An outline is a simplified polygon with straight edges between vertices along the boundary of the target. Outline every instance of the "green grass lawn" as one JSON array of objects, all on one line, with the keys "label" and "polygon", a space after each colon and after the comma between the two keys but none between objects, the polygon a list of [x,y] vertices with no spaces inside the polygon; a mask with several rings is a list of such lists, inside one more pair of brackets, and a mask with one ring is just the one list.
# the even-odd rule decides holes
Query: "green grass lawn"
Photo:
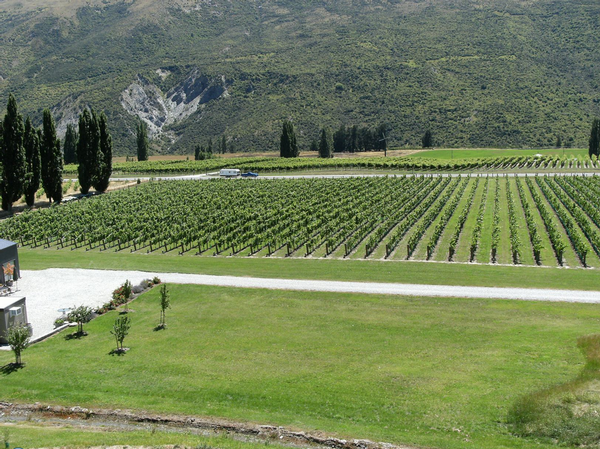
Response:
[{"label": "green grass lawn", "polygon": [[[207,449],[217,448],[222,449],[257,449],[264,448],[267,444],[256,442],[243,442],[227,436],[214,436],[210,437],[184,432],[183,433],[147,430],[118,431],[101,425],[93,429],[84,429],[74,425],[49,426],[33,420],[19,423],[0,424],[0,442],[4,442],[5,433],[6,431],[10,447],[30,448],[53,447],[86,448],[92,446],[128,446],[143,445],[154,447],[161,445],[183,445]],[[285,447],[269,441],[268,446],[280,448]]]},{"label": "green grass lawn", "polygon": [[531,156],[537,154],[541,154],[546,156],[555,155],[563,156],[563,154],[568,157],[589,155],[587,149],[495,149],[467,149],[461,148],[459,149],[443,149],[425,150],[409,155],[409,157],[418,158],[453,159],[480,158],[514,156]]},{"label": "green grass lawn", "polygon": [[[1,376],[2,400],[130,409],[209,416],[332,433],[340,436],[444,448],[550,447],[512,436],[505,423],[508,410],[520,396],[546,386],[570,380],[582,369],[583,359],[575,345],[576,338],[599,329],[598,305],[480,300],[413,298],[371,295],[314,293],[171,285],[172,307],[167,313],[167,330],[153,331],[159,320],[158,288],[131,303],[133,326],[124,346],[132,348],[123,356],[108,355],[116,344],[109,332],[117,312],[112,312],[86,325],[89,335],[79,340],[65,340],[65,332],[24,351],[25,368]],[[0,353],[0,366],[12,361],[11,353]]]},{"label": "green grass lawn", "polygon": [[[586,290],[599,290],[597,270],[578,268],[567,269],[520,266],[494,266],[486,264],[435,263],[394,261],[262,258],[212,257],[179,256],[154,254],[150,255],[121,253],[19,249],[21,270],[39,270],[53,267],[74,268],[136,270],[151,272],[174,272],[223,275],[303,279],[376,282],[503,287],[548,288]],[[405,246],[397,249],[404,256]],[[481,251],[477,258],[485,257]]]}]

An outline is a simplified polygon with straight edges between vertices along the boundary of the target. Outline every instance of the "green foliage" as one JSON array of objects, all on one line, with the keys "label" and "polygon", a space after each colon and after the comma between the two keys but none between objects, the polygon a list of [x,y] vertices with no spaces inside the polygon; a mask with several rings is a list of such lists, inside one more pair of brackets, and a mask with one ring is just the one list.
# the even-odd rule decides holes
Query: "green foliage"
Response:
[{"label": "green foliage", "polygon": [[30,336],[30,330],[28,326],[24,324],[20,325],[14,325],[8,328],[6,332],[6,339],[13,352],[15,356],[15,364],[19,366],[22,365],[22,361],[21,356],[23,351],[29,346]]},{"label": "green foliage", "polygon": [[[70,99],[105,110],[111,122],[116,153],[135,155],[135,117],[125,115],[119,101],[121,93],[141,74],[166,92],[198,65],[209,78],[225,78],[229,96],[204,103],[200,113],[166,128],[179,138],[176,143],[162,142],[163,151],[191,152],[197,139],[219,138],[225,131],[242,151],[276,149],[280,132],[279,117],[294,116],[300,146],[307,146],[323,126],[336,130],[341,122],[373,127],[384,121],[399,133],[390,135],[389,145],[419,146],[425,129],[434,128],[437,145],[468,146],[551,147],[560,134],[564,144],[586,145],[591,119],[600,113],[597,101],[599,47],[596,18],[600,7],[596,2],[542,0],[532,3],[510,0],[498,3],[433,2],[296,2],[286,0],[258,6],[252,2],[198,2],[193,8],[149,0],[143,9],[125,1],[70,5],[67,19],[51,8],[15,8],[6,10],[0,21],[0,35],[7,43],[0,50],[3,80],[0,95],[17,92],[24,111],[40,122],[39,104],[64,106]],[[164,79],[155,72],[158,68],[168,71]]]},{"label": "green foliage", "polygon": [[283,121],[283,127],[280,139],[280,157],[285,158],[294,158],[299,156],[299,150],[293,124],[288,120]]},{"label": "green foliage", "polygon": [[160,288],[160,305],[161,311],[159,327],[162,328],[166,328],[166,309],[170,308],[170,296],[169,291],[167,288],[167,284],[162,284]]},{"label": "green foliage", "polygon": [[67,126],[63,147],[64,151],[64,164],[77,164],[77,149],[79,137],[77,130],[73,124],[69,123]]},{"label": "green foliage", "polygon": [[422,147],[425,148],[430,148],[434,146],[432,134],[430,130],[427,130],[422,138]]},{"label": "green foliage", "polygon": [[92,308],[84,305],[77,306],[79,307],[74,306],[67,316],[68,321],[72,322],[77,323],[78,327],[77,334],[80,335],[84,335],[83,326],[84,324],[89,322],[92,318],[93,314]]},{"label": "green foliage", "polygon": [[590,134],[589,143],[589,154],[590,158],[593,156],[600,157],[600,119],[595,118],[592,123]]},{"label": "green foliage", "polygon": [[[49,109],[44,109],[43,114],[43,118],[42,137],[40,145],[41,165],[41,172],[42,186],[50,203],[54,197],[57,183],[55,176],[55,165],[57,162],[55,159],[57,140],[54,117]],[[60,151],[60,142],[59,144],[59,153]]]},{"label": "green foliage", "polygon": [[333,143],[330,131],[326,128],[322,128],[319,143],[319,150],[318,150],[320,158],[329,158],[333,156]]},{"label": "green foliage", "polygon": [[0,147],[0,161],[2,165],[2,178],[0,183],[2,200],[2,209],[12,211],[12,204],[19,199],[24,192],[27,180],[27,170],[25,150],[23,146],[24,129],[22,117],[18,112],[17,103],[15,97],[11,94],[8,99],[6,115],[4,117],[2,129],[2,139]]},{"label": "green foliage", "polygon": [[104,192],[108,188],[112,171],[112,156],[113,158],[112,137],[108,130],[107,118],[103,111],[98,120],[98,127],[100,136],[98,157],[99,165],[98,165],[95,178],[92,184],[97,192]]},{"label": "green foliage", "polygon": [[551,441],[556,444],[583,447],[594,447],[600,438],[600,421],[599,410],[600,396],[595,386],[600,380],[599,372],[600,364],[600,334],[581,336],[577,341],[577,345],[586,359],[586,364],[579,376],[571,381],[531,393],[518,399],[509,411],[507,420],[515,434],[522,437],[532,437],[539,441]]},{"label": "green foliage", "polygon": [[29,117],[28,117],[25,124],[24,145],[26,155],[27,171],[27,181],[25,189],[25,194],[26,204],[30,207],[34,205],[35,200],[35,196],[40,186],[41,174],[40,143],[38,133],[33,126]]},{"label": "green foliage", "polygon": [[139,119],[136,129],[137,155],[138,161],[148,161],[149,146],[147,124],[143,120]]},{"label": "green foliage", "polygon": [[117,347],[116,350],[118,352],[124,352],[123,342],[126,337],[129,333],[131,326],[131,318],[127,315],[120,315],[115,321],[112,329],[110,332],[115,338]]}]

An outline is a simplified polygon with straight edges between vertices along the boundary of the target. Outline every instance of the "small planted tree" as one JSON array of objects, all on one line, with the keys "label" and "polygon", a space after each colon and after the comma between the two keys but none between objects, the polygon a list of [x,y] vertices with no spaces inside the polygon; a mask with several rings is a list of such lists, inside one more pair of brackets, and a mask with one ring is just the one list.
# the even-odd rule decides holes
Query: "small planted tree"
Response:
[{"label": "small planted tree", "polygon": [[112,329],[111,334],[115,336],[117,347],[115,352],[120,353],[126,352],[123,346],[123,342],[125,338],[128,334],[131,326],[131,320],[128,315],[121,315],[116,319]]},{"label": "small planted tree", "polygon": [[18,366],[22,366],[21,353],[29,346],[30,338],[30,330],[28,326],[22,324],[12,326],[7,330],[6,334],[6,338],[11,349],[15,355],[15,364]]},{"label": "small planted tree", "polygon": [[80,336],[87,335],[83,330],[83,325],[91,320],[92,316],[92,308],[82,305],[81,306],[73,308],[68,315],[68,320],[71,322],[76,322],[78,325],[78,327],[76,335]]},{"label": "small planted tree", "polygon": [[166,328],[166,309],[170,308],[170,297],[168,289],[166,284],[163,284],[160,289],[160,304],[161,312],[160,319],[159,328],[162,329]]}]

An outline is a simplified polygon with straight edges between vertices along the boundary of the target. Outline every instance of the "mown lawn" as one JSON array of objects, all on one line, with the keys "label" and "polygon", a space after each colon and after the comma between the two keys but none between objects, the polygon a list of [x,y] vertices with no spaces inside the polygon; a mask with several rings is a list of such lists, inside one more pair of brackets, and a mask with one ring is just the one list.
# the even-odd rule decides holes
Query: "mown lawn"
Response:
[{"label": "mown lawn", "polygon": [[[158,288],[131,303],[133,326],[124,346],[132,348],[123,356],[108,355],[116,344],[109,331],[117,315],[114,311],[85,326],[90,335],[79,340],[66,340],[64,332],[24,352],[26,368],[1,376],[1,400],[134,409],[211,416],[332,433],[341,436],[443,448],[547,447],[510,435],[505,416],[516,399],[529,392],[573,378],[584,365],[575,343],[578,336],[597,331],[600,324],[598,305],[480,300],[413,298],[370,295],[296,292],[171,285],[172,307],[167,313],[168,330],[153,331],[159,319]],[[10,352],[0,354],[0,367],[12,361]]]},{"label": "mown lawn", "polygon": [[[111,446],[141,446],[156,447],[164,445],[181,445],[206,449],[216,448],[221,449],[264,449],[266,443],[258,442],[242,442],[227,436],[205,436],[184,432],[179,433],[171,431],[167,432],[154,429],[150,430],[116,430],[101,425],[90,428],[82,428],[76,425],[60,425],[52,426],[32,420],[24,422],[7,424],[0,424],[0,442],[3,443],[6,437],[11,447],[31,448],[50,447],[86,448],[92,446],[106,447]],[[283,447],[269,441],[269,446],[278,448]]]},{"label": "mown lawn", "polygon": [[[276,278],[405,283],[502,287],[549,288],[584,290],[599,290],[598,271],[594,269],[573,268],[569,269],[520,266],[494,266],[487,264],[471,264],[362,260],[342,260],[283,258],[204,257],[151,254],[138,254],[89,251],[49,250],[20,248],[21,270],[39,270],[49,268],[76,268],[138,270],[152,272],[174,272]],[[484,240],[490,231],[484,226],[481,249],[478,253],[478,260],[487,262],[489,255],[489,247]],[[496,184],[490,183],[487,213],[493,208],[493,189]],[[405,254],[405,246],[398,249]]]}]

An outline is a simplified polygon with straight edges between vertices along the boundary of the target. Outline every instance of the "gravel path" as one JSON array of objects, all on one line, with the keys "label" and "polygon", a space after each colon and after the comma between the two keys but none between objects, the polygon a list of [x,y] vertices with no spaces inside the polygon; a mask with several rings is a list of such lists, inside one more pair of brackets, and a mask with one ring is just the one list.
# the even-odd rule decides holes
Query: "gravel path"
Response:
[{"label": "gravel path", "polygon": [[109,301],[114,290],[127,280],[131,281],[133,285],[139,284],[142,280],[158,276],[162,281],[172,283],[209,285],[233,287],[352,293],[400,295],[409,296],[480,298],[545,301],[559,301],[589,303],[600,303],[600,291],[579,291],[511,288],[469,287],[435,285],[350,282],[278,279],[170,273],[152,273],[135,271],[92,270],[78,269],[49,269],[38,271],[22,271],[18,295],[27,296],[27,313],[34,330],[34,339],[53,331],[53,321],[60,316],[59,309],[82,304],[95,307]]}]

